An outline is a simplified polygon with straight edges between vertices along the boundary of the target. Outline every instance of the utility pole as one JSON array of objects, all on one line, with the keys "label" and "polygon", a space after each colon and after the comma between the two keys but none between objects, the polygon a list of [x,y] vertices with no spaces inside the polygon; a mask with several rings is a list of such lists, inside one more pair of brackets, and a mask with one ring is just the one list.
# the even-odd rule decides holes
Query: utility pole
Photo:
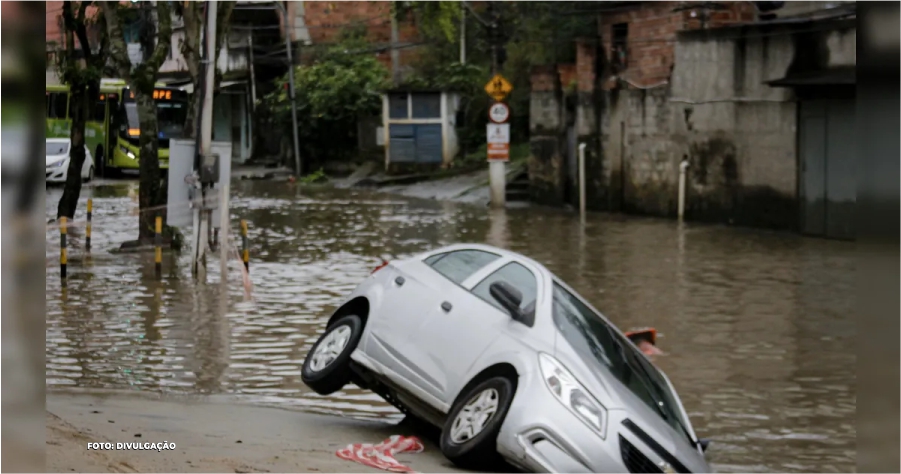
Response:
[{"label": "utility pole", "polygon": [[294,151],[295,173],[297,177],[300,177],[301,169],[301,163],[299,149],[298,129],[295,92],[294,71],[294,63],[292,55],[292,51],[293,45],[288,13],[281,1],[274,2],[281,12],[283,16],[285,43],[288,64],[289,80],[289,99],[291,103],[293,142]]},{"label": "utility pole", "polygon": [[[205,69],[204,88],[204,95],[201,114],[200,141],[201,166],[205,166],[206,157],[212,154],[212,127],[213,99],[216,63],[214,63],[216,43],[217,1],[207,2],[206,29],[204,41],[205,49],[204,65]],[[206,261],[205,257],[210,230],[210,213],[207,208],[206,193],[208,186],[201,180],[200,206],[195,208],[195,221],[200,223],[195,229],[195,234],[193,268],[195,273],[205,279]],[[228,225],[227,221],[220,223],[224,227]],[[202,177],[204,171],[196,170]]]},{"label": "utility pole", "polygon": [[465,65],[466,61],[466,10],[465,3],[461,0],[461,9],[460,32],[460,63]]},{"label": "utility pole", "polygon": [[395,86],[399,85],[400,80],[399,48],[398,50],[399,34],[397,16],[397,2],[391,2],[391,19],[390,17],[391,35],[390,54],[392,66],[392,77],[393,85]]}]

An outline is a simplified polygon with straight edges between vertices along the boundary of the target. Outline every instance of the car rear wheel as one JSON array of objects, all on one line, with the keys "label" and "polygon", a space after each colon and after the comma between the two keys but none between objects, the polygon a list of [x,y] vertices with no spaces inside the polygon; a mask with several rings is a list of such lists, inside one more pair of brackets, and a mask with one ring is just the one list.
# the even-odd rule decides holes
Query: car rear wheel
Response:
[{"label": "car rear wheel", "polygon": [[440,446],[444,455],[455,464],[464,468],[475,469],[500,461],[496,446],[498,433],[509,409],[515,389],[513,382],[506,377],[496,376],[482,382],[460,396],[454,404],[441,433]]},{"label": "car rear wheel", "polygon": [[363,325],[362,319],[355,315],[348,315],[342,317],[331,324],[311,349],[306,358],[302,368],[301,377],[304,383],[316,392],[322,395],[327,395],[338,391],[350,382],[353,374],[350,365],[350,355],[356,348],[362,335]]}]

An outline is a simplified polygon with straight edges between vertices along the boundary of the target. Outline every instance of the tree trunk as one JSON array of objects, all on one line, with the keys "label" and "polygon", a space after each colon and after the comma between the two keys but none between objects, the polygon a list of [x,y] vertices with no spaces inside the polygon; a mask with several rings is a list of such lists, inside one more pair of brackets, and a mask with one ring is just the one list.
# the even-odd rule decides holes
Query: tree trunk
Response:
[{"label": "tree trunk", "polygon": [[84,86],[75,85],[71,90],[70,107],[72,111],[72,121],[70,133],[71,146],[69,152],[70,158],[67,171],[67,177],[62,195],[58,204],[57,219],[64,216],[71,220],[74,216],[82,187],[82,171],[85,160],[85,142],[84,138],[86,118],[89,100],[89,93]]},{"label": "tree trunk", "polygon": [[197,138],[197,121],[201,111],[203,98],[195,82],[195,88],[191,95],[187,112],[184,130],[184,138],[193,139]]},{"label": "tree trunk", "polygon": [[136,98],[139,122],[141,126],[140,147],[139,210],[139,241],[143,244],[152,242],[155,234],[155,216],[162,216],[165,225],[166,200],[162,192],[161,177],[158,154],[158,126],[156,104],[152,99],[153,83],[151,80],[151,91],[136,90]]}]

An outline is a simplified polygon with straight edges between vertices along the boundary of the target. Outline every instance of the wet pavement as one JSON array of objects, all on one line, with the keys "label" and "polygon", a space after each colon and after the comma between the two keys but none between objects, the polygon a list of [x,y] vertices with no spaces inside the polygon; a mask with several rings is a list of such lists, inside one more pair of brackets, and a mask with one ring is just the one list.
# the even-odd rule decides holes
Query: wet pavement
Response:
[{"label": "wet pavement", "polygon": [[[846,472],[854,469],[856,442],[854,278],[855,244],[814,239],[787,234],[716,226],[680,225],[671,221],[601,214],[589,216],[583,228],[576,215],[541,208],[492,211],[484,207],[444,201],[420,200],[355,189],[304,188],[287,182],[243,181],[232,183],[233,234],[240,218],[249,220],[252,292],[244,290],[238,260],[231,261],[227,289],[218,283],[218,264],[211,261],[207,285],[195,283],[190,275],[189,252],[164,255],[164,280],[154,281],[152,255],[109,253],[121,243],[136,236],[136,182],[90,188],[95,200],[91,256],[83,252],[83,204],[70,232],[69,283],[61,289],[58,266],[59,236],[51,224],[47,232],[47,383],[50,388],[80,387],[227,395],[231,399],[365,418],[400,418],[396,411],[371,394],[352,387],[326,398],[309,392],[299,379],[302,361],[335,305],[380,262],[456,242],[483,242],[522,252],[547,265],[623,329],[653,325],[660,333],[660,346],[667,354],[656,359],[677,388],[699,436],[713,439],[708,459],[720,472]],[[54,216],[60,189],[50,189],[46,199],[48,219]]]}]

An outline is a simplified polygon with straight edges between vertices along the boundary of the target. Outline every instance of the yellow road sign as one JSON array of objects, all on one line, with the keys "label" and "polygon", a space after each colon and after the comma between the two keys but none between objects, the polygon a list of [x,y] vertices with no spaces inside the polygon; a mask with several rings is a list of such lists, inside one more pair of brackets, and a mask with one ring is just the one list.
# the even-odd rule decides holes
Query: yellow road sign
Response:
[{"label": "yellow road sign", "polygon": [[499,102],[509,95],[513,88],[513,87],[501,74],[496,74],[485,86],[486,92],[493,98]]}]

